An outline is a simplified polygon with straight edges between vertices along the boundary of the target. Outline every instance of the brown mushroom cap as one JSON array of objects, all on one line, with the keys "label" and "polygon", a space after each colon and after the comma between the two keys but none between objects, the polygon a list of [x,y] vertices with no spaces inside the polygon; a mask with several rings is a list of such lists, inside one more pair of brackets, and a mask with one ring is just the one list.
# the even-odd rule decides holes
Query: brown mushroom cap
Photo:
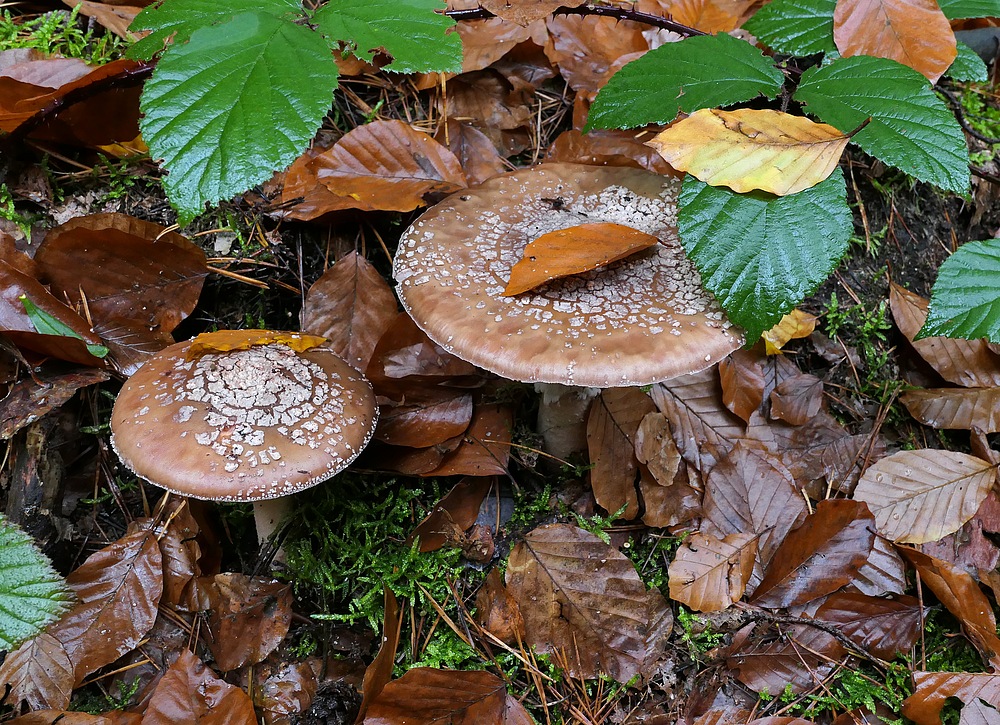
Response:
[{"label": "brown mushroom cap", "polygon": [[[374,394],[364,377],[332,352],[318,347],[301,353],[277,342],[248,349],[206,354],[192,361],[185,360],[190,341],[173,345],[150,357],[126,383],[116,401],[112,417],[112,443],[121,460],[138,475],[163,488],[197,498],[227,501],[253,501],[283,496],[314,485],[346,468],[370,440],[377,416]],[[261,331],[247,331],[248,341],[260,336]]]},{"label": "brown mushroom cap", "polygon": [[[395,258],[394,273],[403,306],[430,338],[457,356],[512,380],[600,387],[644,385],[699,371],[724,358],[743,343],[739,330],[731,326],[680,245],[676,228],[678,180],[635,169],[564,164],[548,164],[495,177],[479,186],[453,194],[420,217],[403,235]],[[526,245],[546,232],[592,222],[613,222],[658,236],[661,244],[597,270],[552,281],[539,288],[511,298],[502,292]]]}]

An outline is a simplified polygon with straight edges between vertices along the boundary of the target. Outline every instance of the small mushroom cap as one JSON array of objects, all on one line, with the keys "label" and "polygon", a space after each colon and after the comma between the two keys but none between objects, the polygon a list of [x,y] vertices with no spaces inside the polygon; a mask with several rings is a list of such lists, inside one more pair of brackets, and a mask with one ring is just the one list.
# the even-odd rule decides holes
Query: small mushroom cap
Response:
[{"label": "small mushroom cap", "polygon": [[[138,475],[165,489],[196,498],[226,501],[253,501],[283,496],[314,485],[346,468],[369,442],[378,414],[374,394],[365,378],[328,349],[315,348],[300,353],[281,343],[253,346],[248,349],[206,354],[191,361],[185,359],[191,341],[173,345],[150,357],[126,383],[116,401],[112,417],[112,444],[122,461]],[[247,331],[248,341],[262,331]]]},{"label": "small mushroom cap", "polygon": [[[703,370],[741,346],[742,334],[728,322],[714,297],[703,288],[699,274],[679,243],[676,226],[679,181],[637,169],[566,164],[548,164],[495,177],[476,187],[455,193],[425,213],[402,236],[393,268],[402,305],[430,338],[455,355],[509,379],[599,387],[644,385]],[[591,222],[609,222],[628,226],[658,237],[661,244],[594,271],[552,281],[524,294],[506,298],[502,291],[528,243],[545,233]]]}]

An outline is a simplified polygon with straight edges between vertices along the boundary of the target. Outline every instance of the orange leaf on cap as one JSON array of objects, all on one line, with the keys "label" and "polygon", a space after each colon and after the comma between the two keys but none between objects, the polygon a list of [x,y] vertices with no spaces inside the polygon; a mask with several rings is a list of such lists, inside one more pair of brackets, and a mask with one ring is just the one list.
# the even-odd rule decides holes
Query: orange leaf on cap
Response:
[{"label": "orange leaf on cap", "polygon": [[544,234],[528,244],[524,249],[521,260],[511,269],[510,278],[504,292],[504,296],[513,296],[536,288],[552,280],[586,272],[622,259],[658,243],[659,239],[655,236],[624,225],[612,223],[589,223],[562,229]]},{"label": "orange leaf on cap", "polygon": [[259,335],[248,339],[246,330],[224,330],[208,333],[202,333],[193,339],[185,357],[189,361],[197,359],[208,353],[229,352],[276,343],[283,344],[297,352],[304,352],[325,343],[327,338],[306,334],[277,332],[261,330]]}]

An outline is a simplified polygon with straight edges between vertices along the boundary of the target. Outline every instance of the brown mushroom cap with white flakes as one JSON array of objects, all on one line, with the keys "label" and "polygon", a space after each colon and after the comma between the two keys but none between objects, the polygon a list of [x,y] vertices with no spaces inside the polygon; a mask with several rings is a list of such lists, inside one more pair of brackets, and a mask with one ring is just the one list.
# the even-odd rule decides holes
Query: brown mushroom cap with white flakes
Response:
[{"label": "brown mushroom cap with white flakes", "polygon": [[[375,397],[366,379],[332,352],[318,347],[300,353],[279,342],[226,352],[212,352],[187,361],[190,341],[173,345],[150,357],[126,383],[118,397],[112,415],[113,446],[124,463],[138,475],[170,491],[198,498],[223,501],[258,501],[287,495],[314,485],[346,468],[369,442],[377,416]],[[246,331],[246,340],[258,339],[262,331]]]},{"label": "brown mushroom cap with white flakes", "polygon": [[[676,225],[679,181],[637,169],[566,164],[547,164],[494,177],[481,185],[453,194],[420,217],[403,235],[395,258],[394,273],[403,306],[430,338],[455,355],[512,380],[600,387],[643,385],[702,370],[724,358],[742,344],[742,334],[728,322],[716,300],[703,288],[699,274],[679,243]],[[519,261],[527,244],[545,233],[592,222],[612,222],[658,236],[660,244],[599,269],[551,281],[529,292],[507,298],[503,293],[513,266]]]}]

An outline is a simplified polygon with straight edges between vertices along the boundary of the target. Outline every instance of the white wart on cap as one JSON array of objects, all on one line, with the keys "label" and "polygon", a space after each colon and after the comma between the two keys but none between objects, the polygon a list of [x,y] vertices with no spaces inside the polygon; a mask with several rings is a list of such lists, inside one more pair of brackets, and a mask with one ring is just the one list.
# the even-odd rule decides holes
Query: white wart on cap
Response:
[{"label": "white wart on cap", "polygon": [[[478,187],[457,192],[426,212],[403,235],[395,258],[394,273],[403,306],[429,337],[452,353],[483,368],[513,380],[599,387],[645,385],[705,369],[740,347],[743,335],[727,321],[717,301],[703,288],[699,274],[679,243],[676,224],[679,181],[637,169],[566,164],[548,164],[492,178]],[[514,265],[521,259],[525,246],[544,233],[592,222],[609,222],[628,226],[658,237],[661,244],[602,268],[553,281],[521,295],[507,297],[502,294]]]},{"label": "white wart on cap", "polygon": [[[254,501],[284,496],[314,485],[346,468],[368,443],[378,415],[374,395],[366,379],[331,351],[317,347],[300,353],[281,343],[252,346],[248,349],[205,354],[190,361],[186,359],[190,341],[168,347],[147,360],[126,383],[116,401],[112,417],[112,443],[121,460],[138,475],[159,486],[184,495],[220,501]],[[247,331],[248,341],[260,336],[259,331]]]}]

